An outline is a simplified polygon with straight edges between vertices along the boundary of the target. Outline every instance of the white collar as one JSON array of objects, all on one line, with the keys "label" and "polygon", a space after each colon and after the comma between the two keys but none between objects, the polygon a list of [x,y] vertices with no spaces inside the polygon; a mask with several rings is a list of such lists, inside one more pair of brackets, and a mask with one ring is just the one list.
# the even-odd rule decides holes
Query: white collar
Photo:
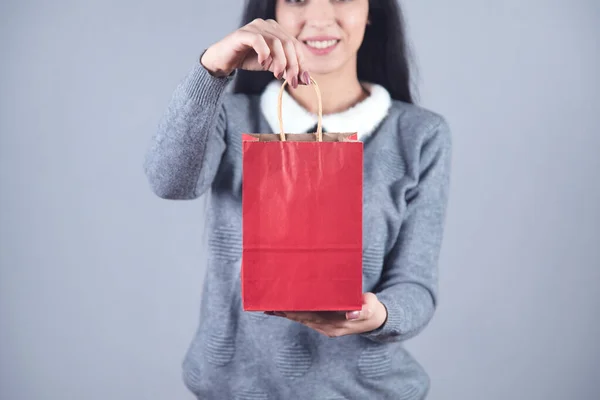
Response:
[{"label": "white collar", "polygon": [[[323,115],[322,125],[325,131],[334,133],[357,132],[360,141],[372,132],[386,116],[391,105],[391,98],[388,91],[382,86],[374,83],[361,82],[370,93],[368,97],[346,110],[336,113]],[[298,103],[288,92],[284,90],[282,102],[282,116],[286,133],[305,133],[317,124],[317,116],[308,111]],[[273,132],[279,132],[279,125],[277,113],[277,103],[281,82],[273,79],[265,88],[260,99],[261,110]]]}]

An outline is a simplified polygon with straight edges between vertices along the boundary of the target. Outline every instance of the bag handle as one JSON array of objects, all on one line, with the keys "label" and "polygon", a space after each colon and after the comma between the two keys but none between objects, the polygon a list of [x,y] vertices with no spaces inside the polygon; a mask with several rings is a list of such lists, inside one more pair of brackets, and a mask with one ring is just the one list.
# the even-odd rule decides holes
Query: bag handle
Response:
[{"label": "bag handle", "polygon": [[[322,142],[323,135],[322,132],[322,104],[321,93],[318,84],[311,76],[310,80],[314,87],[317,95],[318,103],[318,119],[316,137],[317,135],[317,141]],[[282,114],[282,101],[284,89],[288,82],[285,80],[282,85],[279,92],[277,108],[279,125],[280,131],[280,137],[281,141],[286,141],[283,127]]]}]

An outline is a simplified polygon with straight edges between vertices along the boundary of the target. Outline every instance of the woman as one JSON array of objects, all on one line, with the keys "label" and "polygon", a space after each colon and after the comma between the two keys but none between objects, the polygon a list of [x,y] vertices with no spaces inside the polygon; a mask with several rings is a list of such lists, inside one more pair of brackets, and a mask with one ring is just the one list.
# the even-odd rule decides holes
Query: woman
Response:
[{"label": "woman", "polygon": [[[207,273],[205,277],[199,327],[183,362],[185,384],[200,399],[424,399],[429,389],[429,376],[403,347],[402,342],[420,333],[432,317],[437,301],[437,265],[448,198],[451,146],[449,127],[442,116],[413,104],[402,17],[395,0],[249,0],[246,5],[243,26],[205,50],[176,89],[147,154],[145,170],[154,192],[165,199],[194,199],[209,191]],[[363,308],[360,312],[322,313],[251,313],[242,311],[240,296],[241,224],[241,132],[278,132],[276,109],[278,91],[284,78],[289,84],[283,98],[283,118],[288,133],[314,132],[316,100],[310,77],[319,83],[322,95],[324,131],[356,132],[364,143],[363,260]],[[234,80],[233,94],[224,90]]]}]

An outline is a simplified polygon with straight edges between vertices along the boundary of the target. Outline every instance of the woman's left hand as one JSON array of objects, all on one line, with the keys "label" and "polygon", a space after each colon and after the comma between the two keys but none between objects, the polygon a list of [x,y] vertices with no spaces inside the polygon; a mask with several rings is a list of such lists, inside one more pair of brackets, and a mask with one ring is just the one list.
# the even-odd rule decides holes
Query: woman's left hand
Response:
[{"label": "woman's left hand", "polygon": [[287,318],[305,325],[328,337],[336,337],[353,334],[365,333],[376,329],[383,325],[387,318],[387,311],[384,305],[378,300],[376,295],[370,292],[363,294],[363,303],[362,310],[358,311],[340,312],[333,311],[313,312],[264,312],[267,314]]}]

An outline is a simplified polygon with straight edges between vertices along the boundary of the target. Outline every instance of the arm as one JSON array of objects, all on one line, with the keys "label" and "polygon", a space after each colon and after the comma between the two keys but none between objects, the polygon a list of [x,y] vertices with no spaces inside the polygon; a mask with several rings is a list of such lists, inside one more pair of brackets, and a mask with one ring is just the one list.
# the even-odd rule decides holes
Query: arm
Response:
[{"label": "arm", "polygon": [[153,192],[161,198],[170,199],[194,199],[203,194],[211,185],[226,147],[225,142],[226,115],[223,106],[223,98],[228,81],[232,80],[235,73],[224,77],[215,76],[208,72],[198,60],[184,79],[179,83],[172,96],[169,104],[159,123],[150,148],[146,154],[144,165],[144,170]]},{"label": "arm", "polygon": [[437,298],[438,260],[442,242],[446,211],[449,193],[451,158],[451,136],[449,128],[445,120],[441,119],[424,140],[421,150],[419,178],[418,186],[407,193],[407,210],[395,244],[385,259],[381,282],[375,290],[378,300],[387,308],[387,319],[381,327],[361,335],[377,342],[393,342],[406,340],[420,333],[430,321],[436,307]]}]

